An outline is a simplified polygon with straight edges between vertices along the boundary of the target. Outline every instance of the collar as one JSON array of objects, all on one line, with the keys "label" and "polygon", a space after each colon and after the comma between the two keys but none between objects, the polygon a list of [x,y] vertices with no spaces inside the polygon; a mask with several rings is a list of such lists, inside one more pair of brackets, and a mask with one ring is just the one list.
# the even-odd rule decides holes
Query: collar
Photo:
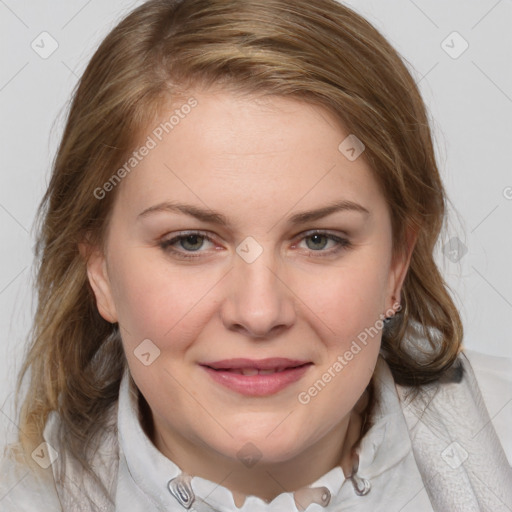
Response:
[{"label": "collar", "polygon": [[[122,510],[121,502],[128,506],[134,503],[134,499],[144,500],[158,509],[182,512],[192,507],[198,512],[208,511],[219,512],[276,512],[282,510],[293,512],[319,510],[323,512],[334,511],[347,496],[357,497],[356,485],[345,477],[340,466],[335,467],[307,487],[295,492],[282,492],[269,503],[255,496],[248,496],[240,509],[236,507],[231,491],[222,485],[197,476],[185,475],[178,466],[159,451],[144,432],[138,418],[138,391],[127,368],[120,385],[118,416],[118,430],[120,454],[120,463],[115,510]],[[391,372],[385,360],[379,356],[373,376],[375,404],[370,415],[371,426],[356,450],[359,456],[358,476],[360,485],[366,486],[366,492],[371,492],[371,480],[398,464],[411,450],[409,436]],[[321,507],[314,504],[323,502],[325,506]]]}]

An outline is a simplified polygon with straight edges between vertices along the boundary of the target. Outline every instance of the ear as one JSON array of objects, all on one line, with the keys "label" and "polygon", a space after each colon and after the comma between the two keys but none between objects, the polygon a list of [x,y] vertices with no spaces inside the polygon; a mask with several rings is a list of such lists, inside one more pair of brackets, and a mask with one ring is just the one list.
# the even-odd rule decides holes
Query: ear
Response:
[{"label": "ear", "polygon": [[417,239],[419,231],[411,226],[408,226],[406,230],[406,243],[404,249],[394,254],[390,271],[390,277],[388,290],[388,294],[386,298],[386,306],[387,310],[392,309],[394,304],[401,302],[401,291],[410,263],[413,252]]},{"label": "ear", "polygon": [[93,290],[96,300],[97,309],[102,317],[107,321],[114,324],[118,319],[107,269],[106,258],[102,249],[96,246],[92,246],[86,243],[79,243],[79,250],[86,263],[88,280]]}]

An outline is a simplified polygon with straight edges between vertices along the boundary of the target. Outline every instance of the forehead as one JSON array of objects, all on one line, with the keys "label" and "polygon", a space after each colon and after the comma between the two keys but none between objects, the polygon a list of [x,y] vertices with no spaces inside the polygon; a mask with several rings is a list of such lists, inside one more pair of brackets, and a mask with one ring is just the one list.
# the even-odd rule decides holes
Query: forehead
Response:
[{"label": "forehead", "polygon": [[162,110],[160,118],[144,132],[136,149],[151,146],[122,183],[120,196],[139,210],[179,195],[202,205],[229,207],[237,198],[248,203],[263,200],[269,209],[276,202],[291,209],[299,201],[306,208],[319,199],[331,202],[339,198],[375,204],[384,200],[371,170],[364,158],[348,159],[342,143],[350,135],[332,113],[325,108],[290,98],[248,96],[222,91],[195,91],[190,95],[168,103]]}]

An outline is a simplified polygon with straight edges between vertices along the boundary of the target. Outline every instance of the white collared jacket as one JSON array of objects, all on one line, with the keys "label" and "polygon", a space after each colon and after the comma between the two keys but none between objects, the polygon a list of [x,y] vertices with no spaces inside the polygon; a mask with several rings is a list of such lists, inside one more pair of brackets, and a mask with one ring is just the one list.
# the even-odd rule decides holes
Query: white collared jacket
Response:
[{"label": "white collared jacket", "polygon": [[255,496],[248,496],[241,508],[237,508],[231,492],[221,484],[183,473],[177,465],[160,453],[144,432],[138,419],[137,390],[127,370],[122,380],[118,402],[111,415],[111,430],[106,431],[95,457],[95,468],[109,495],[99,492],[93,481],[83,477],[76,464],[62,456],[57,434],[58,418],[55,412],[50,415],[44,432],[45,444],[32,458],[40,458],[46,468],[35,471],[15,459],[20,455],[18,445],[11,445],[6,449],[0,468],[0,511],[5,512],[72,512],[76,511],[133,512],[163,511],[170,512],[322,512],[448,512],[512,512],[512,360],[470,352],[471,365],[465,353],[459,354],[459,370],[451,380],[426,387],[420,398],[409,401],[406,387],[396,385],[386,361],[380,356],[374,374],[375,406],[372,412],[372,426],[358,447],[359,467],[355,478],[346,479],[340,466],[336,467],[305,488],[295,492],[283,492],[269,503]]}]

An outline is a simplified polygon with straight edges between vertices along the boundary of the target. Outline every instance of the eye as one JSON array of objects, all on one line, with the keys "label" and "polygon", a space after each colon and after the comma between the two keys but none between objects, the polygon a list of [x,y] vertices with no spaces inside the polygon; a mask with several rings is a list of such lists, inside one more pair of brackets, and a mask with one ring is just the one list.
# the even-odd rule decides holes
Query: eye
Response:
[{"label": "eye", "polygon": [[[192,259],[201,257],[208,249],[208,244],[210,244],[210,249],[215,245],[213,240],[209,235],[204,232],[198,231],[191,231],[178,234],[168,239],[162,239],[159,243],[162,250],[182,259]],[[332,256],[345,249],[351,248],[352,244],[348,239],[340,237],[331,233],[317,230],[303,234],[295,246],[305,243],[306,247],[305,249],[309,256],[322,257]]]},{"label": "eye", "polygon": [[[310,255],[319,256],[329,256],[337,253],[344,249],[347,249],[351,247],[351,243],[348,239],[340,237],[331,233],[317,230],[303,235],[300,242],[305,242],[306,248]],[[330,244],[329,249],[327,246]],[[320,254],[313,254],[318,253]]]},{"label": "eye", "polygon": [[200,255],[188,254],[186,253],[201,253],[206,241],[211,244],[213,244],[212,239],[205,233],[197,231],[198,232],[189,232],[177,235],[169,239],[162,239],[159,244],[164,251],[173,253],[179,257],[186,258],[195,258]]}]

